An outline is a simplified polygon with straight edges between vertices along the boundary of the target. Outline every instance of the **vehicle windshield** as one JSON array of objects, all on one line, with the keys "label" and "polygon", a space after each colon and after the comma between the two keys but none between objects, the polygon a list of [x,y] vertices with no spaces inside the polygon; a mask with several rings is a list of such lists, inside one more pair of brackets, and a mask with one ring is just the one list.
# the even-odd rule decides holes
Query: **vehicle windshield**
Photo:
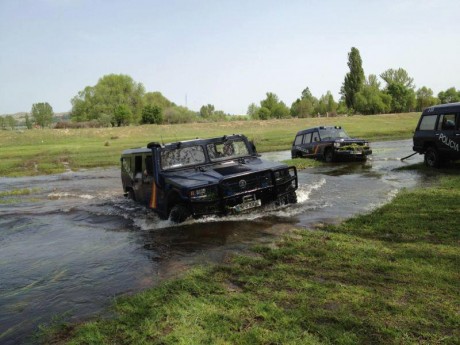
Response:
[{"label": "vehicle windshield", "polygon": [[349,138],[349,137],[346,132],[342,129],[336,128],[327,128],[323,129],[319,129],[321,140],[327,140],[342,139]]},{"label": "vehicle windshield", "polygon": [[215,161],[232,158],[244,157],[249,155],[249,151],[245,141],[241,139],[234,140],[228,140],[220,142],[207,144],[207,148],[208,154],[211,161]]},{"label": "vehicle windshield", "polygon": [[173,149],[163,150],[161,153],[161,167],[165,170],[180,167],[182,167],[205,163],[206,160],[203,147],[198,145],[196,146],[184,147]]}]

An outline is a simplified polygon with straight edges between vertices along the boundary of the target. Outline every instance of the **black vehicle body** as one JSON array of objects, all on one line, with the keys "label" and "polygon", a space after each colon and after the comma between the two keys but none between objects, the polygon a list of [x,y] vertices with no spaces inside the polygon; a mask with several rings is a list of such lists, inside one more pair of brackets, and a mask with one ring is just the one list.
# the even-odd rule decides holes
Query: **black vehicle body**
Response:
[{"label": "black vehicle body", "polygon": [[366,160],[367,156],[373,153],[366,140],[350,138],[341,127],[337,126],[331,127],[321,126],[300,131],[297,133],[292,145],[291,154],[292,158],[304,157],[306,158],[323,159],[328,162],[344,159],[361,160]]},{"label": "black vehicle body", "polygon": [[189,216],[198,217],[203,215],[237,213],[273,202],[286,203],[293,203],[297,201],[295,192],[298,186],[296,167],[289,167],[285,164],[261,160],[254,147],[244,135],[232,135],[208,139],[200,139],[178,142],[162,145],[155,143],[148,144],[146,148],[124,150],[121,157],[121,178],[125,195],[141,203],[157,212],[161,218],[180,222]]},{"label": "black vehicle body", "polygon": [[449,103],[428,108],[423,111],[413,136],[413,150],[421,154],[425,154],[425,162],[427,166],[434,167],[438,167],[444,162],[450,160],[456,160],[460,159],[460,103]]}]

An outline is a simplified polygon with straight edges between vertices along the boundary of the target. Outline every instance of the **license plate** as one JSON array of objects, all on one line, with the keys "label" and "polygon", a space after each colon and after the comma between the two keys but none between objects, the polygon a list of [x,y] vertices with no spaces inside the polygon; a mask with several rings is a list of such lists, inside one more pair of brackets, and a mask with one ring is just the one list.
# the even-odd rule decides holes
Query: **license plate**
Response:
[{"label": "license plate", "polygon": [[261,200],[252,200],[254,201],[250,201],[242,203],[233,207],[236,212],[240,212],[253,208],[260,207],[261,205]]}]

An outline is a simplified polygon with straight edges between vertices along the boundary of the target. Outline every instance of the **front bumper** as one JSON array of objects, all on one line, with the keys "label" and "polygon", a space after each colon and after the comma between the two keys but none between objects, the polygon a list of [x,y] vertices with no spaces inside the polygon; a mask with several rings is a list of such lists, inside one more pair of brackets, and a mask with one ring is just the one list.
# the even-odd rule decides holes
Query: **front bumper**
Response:
[{"label": "front bumper", "polygon": [[295,170],[295,175],[262,188],[257,188],[238,193],[234,193],[230,195],[221,188],[219,190],[219,197],[217,200],[209,201],[190,201],[190,208],[194,217],[214,214],[218,215],[233,214],[246,211],[246,206],[248,206],[247,211],[276,201],[284,198],[288,195],[295,192],[298,187],[297,173]]},{"label": "front bumper", "polygon": [[359,158],[364,158],[372,154],[372,150],[370,149],[364,149],[362,150],[334,150],[334,154],[336,157],[340,157],[347,158],[347,157],[356,159]]}]

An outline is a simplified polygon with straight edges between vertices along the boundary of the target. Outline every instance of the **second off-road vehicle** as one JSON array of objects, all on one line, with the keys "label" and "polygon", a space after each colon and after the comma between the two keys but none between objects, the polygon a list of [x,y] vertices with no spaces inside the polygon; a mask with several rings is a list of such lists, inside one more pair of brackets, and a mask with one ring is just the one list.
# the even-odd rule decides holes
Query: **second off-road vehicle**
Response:
[{"label": "second off-road vehicle", "polygon": [[292,145],[291,154],[292,158],[305,157],[307,158],[322,159],[327,162],[332,162],[341,159],[366,160],[367,156],[372,154],[368,141],[349,137],[345,131],[339,126],[321,126],[300,131],[297,133]]},{"label": "second off-road vehicle", "polygon": [[274,202],[280,204],[297,203],[296,190],[298,186],[297,172],[295,167],[279,163],[261,160],[254,147],[244,135],[231,135],[207,139],[197,139],[166,144],[150,143],[144,148],[124,150],[121,157],[121,178],[125,195],[154,210],[163,219],[170,219],[175,222],[181,222],[191,216],[196,217],[215,214],[220,215],[242,212]]}]

